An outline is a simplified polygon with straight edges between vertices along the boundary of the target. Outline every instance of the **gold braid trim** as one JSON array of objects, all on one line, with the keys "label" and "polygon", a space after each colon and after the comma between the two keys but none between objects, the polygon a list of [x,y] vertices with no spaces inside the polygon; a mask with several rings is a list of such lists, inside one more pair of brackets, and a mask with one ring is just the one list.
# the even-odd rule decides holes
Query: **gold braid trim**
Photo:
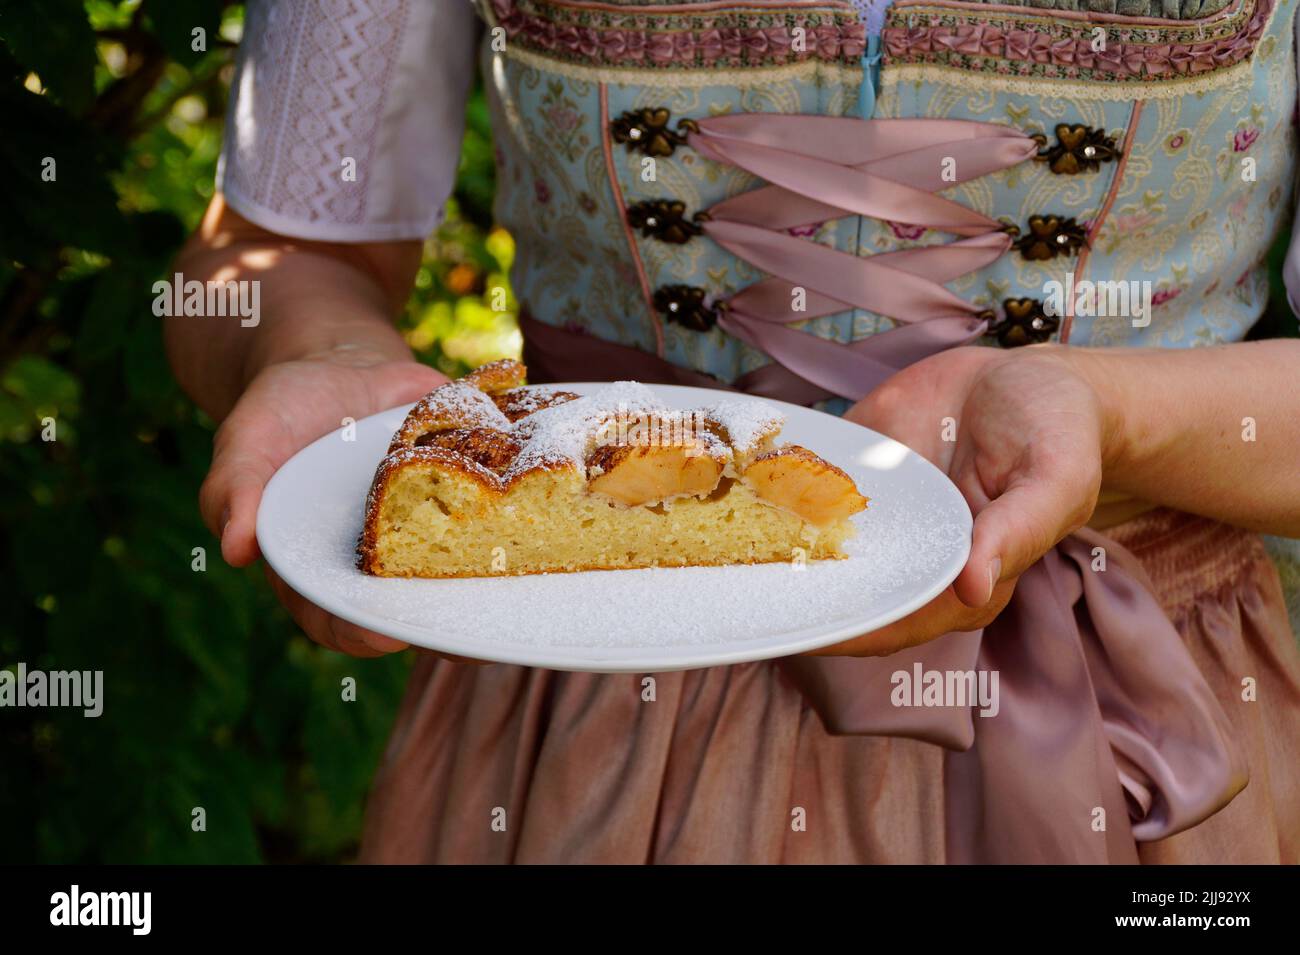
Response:
[{"label": "gold braid trim", "polygon": [[499,54],[526,66],[572,79],[614,85],[634,85],[652,87],[697,88],[712,86],[750,87],[771,81],[820,76],[831,76],[852,87],[861,85],[862,67],[837,64],[811,59],[796,63],[723,70],[678,70],[594,67],[571,63],[519,48],[517,44],[507,43],[505,53]]},{"label": "gold braid trim", "polygon": [[894,95],[899,86],[909,83],[931,82],[950,86],[968,85],[977,77],[978,89],[1037,96],[1054,96],[1093,101],[1121,101],[1171,99],[1191,94],[1250,86],[1253,76],[1253,56],[1232,66],[1195,77],[1166,78],[1153,82],[1077,82],[1045,77],[1025,77],[1000,75],[992,72],[975,72],[960,68],[926,64],[887,64],[881,74],[881,96]]}]

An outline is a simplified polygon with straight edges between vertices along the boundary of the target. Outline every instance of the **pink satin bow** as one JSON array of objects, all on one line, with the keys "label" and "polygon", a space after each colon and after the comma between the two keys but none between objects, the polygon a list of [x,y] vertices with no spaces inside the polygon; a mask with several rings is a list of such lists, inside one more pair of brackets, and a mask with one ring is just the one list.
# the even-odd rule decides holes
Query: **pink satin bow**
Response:
[{"label": "pink satin bow", "polygon": [[[955,633],[888,657],[853,659],[825,657],[786,658],[781,664],[835,735],[905,735],[947,747],[944,776],[947,857],[950,862],[1019,863],[1137,863],[1136,842],[1160,839],[1193,826],[1223,807],[1247,784],[1247,769],[1231,739],[1231,723],[1152,594],[1146,573],[1127,549],[1085,528],[1065,540],[1021,577],[1010,606],[983,632]],[[985,719],[968,706],[904,708],[891,704],[892,676],[919,663],[925,672],[997,671],[1002,702],[996,715]],[[1105,548],[1106,570],[1092,569],[1095,547]]]}]

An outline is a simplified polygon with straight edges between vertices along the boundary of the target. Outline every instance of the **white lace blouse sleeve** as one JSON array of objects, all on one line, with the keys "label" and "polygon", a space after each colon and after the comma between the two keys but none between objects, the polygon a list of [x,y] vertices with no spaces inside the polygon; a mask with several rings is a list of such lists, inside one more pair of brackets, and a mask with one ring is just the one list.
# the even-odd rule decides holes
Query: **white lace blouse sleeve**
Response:
[{"label": "white lace blouse sleeve", "polygon": [[463,128],[464,106],[474,71],[476,23],[470,0],[255,0],[249,4],[233,85],[216,185],[236,212],[267,229],[296,238],[348,242],[423,239],[436,228],[455,180]]}]

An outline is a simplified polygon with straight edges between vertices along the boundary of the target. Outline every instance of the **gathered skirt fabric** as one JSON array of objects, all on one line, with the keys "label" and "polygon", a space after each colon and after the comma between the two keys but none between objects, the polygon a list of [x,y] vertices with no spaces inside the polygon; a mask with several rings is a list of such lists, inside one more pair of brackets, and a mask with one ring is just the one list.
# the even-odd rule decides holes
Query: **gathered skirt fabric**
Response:
[{"label": "gathered skirt fabric", "polygon": [[[360,861],[371,863],[945,863],[945,800],[961,797],[945,784],[944,748],[902,737],[832,735],[781,666],[770,661],[673,673],[613,675],[572,673],[504,665],[463,664],[422,656],[414,670],[367,807]],[[1226,714],[1250,780],[1227,806],[1193,828],[1136,847],[1143,863],[1300,863],[1300,652],[1291,631],[1276,570],[1258,536],[1210,520],[1162,508],[1104,532],[1138,558],[1159,600]],[[1012,785],[1032,786],[1052,766],[1026,766]]]}]

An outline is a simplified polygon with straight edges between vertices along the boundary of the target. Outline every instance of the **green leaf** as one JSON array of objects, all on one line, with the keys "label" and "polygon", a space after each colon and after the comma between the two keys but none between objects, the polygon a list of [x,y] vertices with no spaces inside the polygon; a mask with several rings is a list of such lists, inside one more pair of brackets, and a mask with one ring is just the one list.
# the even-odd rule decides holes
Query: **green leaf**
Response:
[{"label": "green leaf", "polygon": [[106,254],[121,255],[133,252],[134,235],[120,210],[108,175],[118,159],[112,144],[45,98],[13,85],[0,85],[0,114],[5,116],[4,136],[0,136],[0,253],[26,265],[49,255],[49,249],[69,246]]},{"label": "green leaf", "polygon": [[94,70],[97,60],[95,36],[80,0],[43,0],[37,4],[29,0],[0,0],[0,37],[18,62],[37,74],[50,94],[75,114],[80,115],[89,107],[94,97]]},{"label": "green leaf", "polygon": [[24,441],[29,438],[35,423],[32,415],[25,403],[9,395],[0,392],[0,440]]},{"label": "green leaf", "polygon": [[148,408],[162,407],[176,391],[176,385],[167,362],[162,340],[162,327],[160,321],[151,314],[147,314],[136,322],[125,351],[125,368],[130,396],[137,402]]},{"label": "green leaf", "polygon": [[80,393],[80,386],[77,380],[64,369],[45,358],[33,355],[19,357],[9,366],[0,382],[4,390],[24,400],[33,411],[40,413],[75,413]]},{"label": "green leaf", "polygon": [[[218,0],[146,0],[146,10],[155,32],[170,56],[182,65],[191,66],[215,47],[221,22],[223,3]],[[200,43],[202,48],[195,49]]]}]

